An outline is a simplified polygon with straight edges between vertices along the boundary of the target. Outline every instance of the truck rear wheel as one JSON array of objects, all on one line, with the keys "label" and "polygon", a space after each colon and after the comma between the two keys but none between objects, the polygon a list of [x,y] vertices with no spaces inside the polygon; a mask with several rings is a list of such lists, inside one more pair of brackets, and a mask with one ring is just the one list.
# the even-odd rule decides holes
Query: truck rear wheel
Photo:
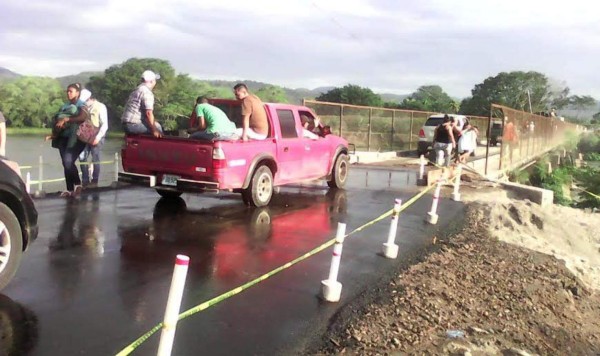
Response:
[{"label": "truck rear wheel", "polygon": [[337,157],[332,170],[331,179],[327,183],[329,187],[334,188],[344,188],[348,177],[349,169],[349,162],[348,155],[342,153]]},{"label": "truck rear wheel", "polygon": [[248,188],[244,189],[242,193],[242,199],[246,205],[260,207],[268,205],[272,197],[274,189],[273,188],[273,177],[270,168],[264,165],[257,168],[253,174],[252,179]]},{"label": "truck rear wheel", "polygon": [[182,194],[182,192],[170,190],[160,189],[157,188],[156,190],[157,192],[161,197],[169,199],[176,198],[180,197]]}]

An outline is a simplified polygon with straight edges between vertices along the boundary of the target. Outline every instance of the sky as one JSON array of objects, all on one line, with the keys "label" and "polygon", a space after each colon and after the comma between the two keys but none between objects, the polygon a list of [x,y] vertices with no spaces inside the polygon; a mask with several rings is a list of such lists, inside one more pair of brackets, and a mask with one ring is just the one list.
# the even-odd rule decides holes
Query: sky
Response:
[{"label": "sky", "polygon": [[528,0],[423,0],[419,1],[379,0],[212,0],[84,0],[77,2],[61,2],[46,0],[1,0],[0,5],[0,66],[25,75],[62,76],[87,71],[100,71],[133,57],[155,57],[169,60],[177,71],[199,79],[256,80],[293,88],[309,88],[355,84],[383,93],[409,94],[422,85],[438,84],[453,97],[468,97],[474,85],[503,71],[534,70],[545,74],[556,83],[569,86],[574,94],[600,96],[600,71],[597,64],[600,57],[600,22],[598,18],[599,2],[572,0],[567,2]]}]

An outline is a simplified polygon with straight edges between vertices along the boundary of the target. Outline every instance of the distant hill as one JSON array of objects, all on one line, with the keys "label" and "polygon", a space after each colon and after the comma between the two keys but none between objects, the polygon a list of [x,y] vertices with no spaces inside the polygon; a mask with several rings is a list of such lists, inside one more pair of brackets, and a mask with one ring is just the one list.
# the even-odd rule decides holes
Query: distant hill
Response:
[{"label": "distant hill", "polygon": [[0,81],[7,80],[15,79],[21,76],[21,75],[10,70],[6,68],[0,67]]},{"label": "distant hill", "polygon": [[61,83],[61,87],[65,87],[70,84],[75,83],[81,83],[85,87],[88,83],[91,77],[94,76],[102,75],[104,72],[96,71],[92,71],[88,72],[82,72],[78,74],[65,76],[55,78]]},{"label": "distant hill", "polygon": [[[297,104],[301,104],[303,99],[313,99],[323,93],[334,88],[335,87],[321,87],[313,89],[300,88],[296,89],[283,87],[284,90],[288,98],[290,103]],[[207,82],[213,86],[231,89],[238,83],[245,83],[248,87],[250,91],[256,91],[264,87],[273,84],[249,80],[225,81],[227,80],[207,80]]]},{"label": "distant hill", "polygon": [[379,94],[384,101],[389,102],[400,103],[411,94],[406,94],[398,95],[400,94],[382,93],[384,94]]}]

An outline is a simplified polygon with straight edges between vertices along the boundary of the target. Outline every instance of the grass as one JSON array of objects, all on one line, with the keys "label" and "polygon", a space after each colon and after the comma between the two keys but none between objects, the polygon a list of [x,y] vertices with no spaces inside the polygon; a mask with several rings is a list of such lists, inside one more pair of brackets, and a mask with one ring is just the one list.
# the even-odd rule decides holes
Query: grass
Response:
[{"label": "grass", "polygon": [[[51,134],[51,130],[47,128],[39,128],[29,127],[15,128],[7,128],[7,134],[10,138],[10,136],[43,136]],[[109,130],[107,134],[107,138],[124,138],[124,132],[120,131],[111,131]]]}]

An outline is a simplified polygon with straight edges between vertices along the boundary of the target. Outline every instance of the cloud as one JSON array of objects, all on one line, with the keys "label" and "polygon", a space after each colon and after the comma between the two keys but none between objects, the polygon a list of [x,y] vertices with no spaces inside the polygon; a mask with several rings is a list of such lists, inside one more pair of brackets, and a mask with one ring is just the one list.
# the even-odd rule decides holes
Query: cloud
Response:
[{"label": "cloud", "polygon": [[453,96],[467,96],[474,85],[501,71],[520,70],[537,70],[559,81],[566,81],[574,93],[600,95],[595,59],[600,55],[600,26],[588,1],[574,0],[560,6],[536,0],[528,1],[505,0],[449,2],[438,0],[400,2],[393,0],[322,0],[256,1],[226,0],[209,2],[188,0],[92,0],[78,6],[37,0],[28,1],[4,0],[0,5],[3,20],[0,24],[0,65],[23,74],[58,76],[90,70],[101,70],[132,57],[159,57],[169,60],[177,70],[199,78],[254,79],[291,87],[311,87],[352,83],[370,87],[377,91],[408,93],[425,84],[439,84]]}]

